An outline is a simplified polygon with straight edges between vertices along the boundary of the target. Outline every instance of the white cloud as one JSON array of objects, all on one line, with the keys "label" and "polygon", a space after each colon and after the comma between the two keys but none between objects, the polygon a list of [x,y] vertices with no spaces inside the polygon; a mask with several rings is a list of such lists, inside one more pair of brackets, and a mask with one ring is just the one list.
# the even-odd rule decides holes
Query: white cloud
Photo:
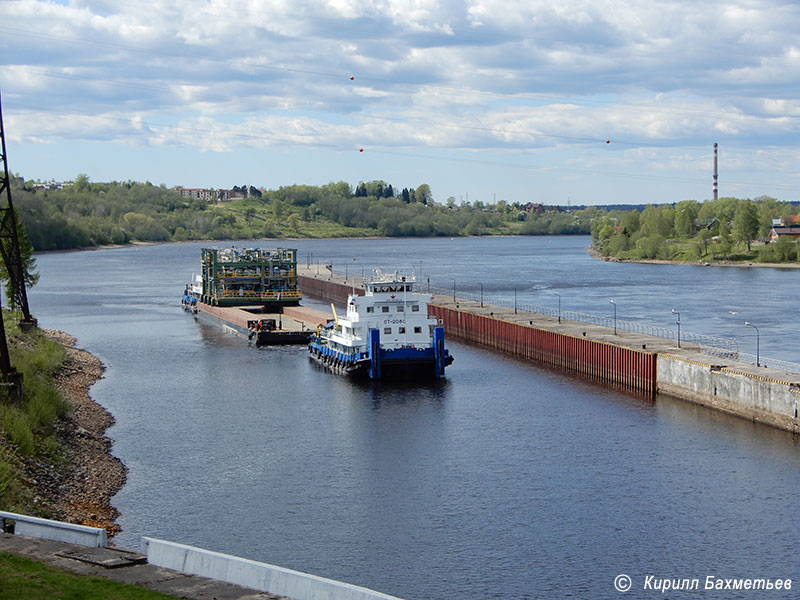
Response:
[{"label": "white cloud", "polygon": [[502,152],[589,147],[608,138],[625,149],[625,160],[649,160],[629,152],[652,145],[676,148],[706,146],[711,138],[745,147],[796,147],[800,115],[800,52],[795,38],[800,4],[753,0],[740,0],[719,6],[680,0],[663,1],[575,0],[555,4],[541,0],[145,0],[141,2],[75,0],[65,5],[35,0],[0,1],[0,81],[4,102],[27,118],[15,120],[15,139],[27,144],[52,139],[103,139],[168,147],[198,144],[205,150],[231,152],[242,146],[264,148],[281,144],[341,148],[362,144]]}]

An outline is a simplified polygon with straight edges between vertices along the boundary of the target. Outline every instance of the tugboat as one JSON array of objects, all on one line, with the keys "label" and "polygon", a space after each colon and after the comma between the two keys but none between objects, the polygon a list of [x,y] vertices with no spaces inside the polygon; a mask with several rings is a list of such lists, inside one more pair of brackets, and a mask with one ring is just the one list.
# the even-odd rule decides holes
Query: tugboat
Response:
[{"label": "tugboat", "polygon": [[352,294],[348,296],[346,316],[339,318],[333,310],[334,319],[311,336],[308,347],[310,356],[335,371],[343,374],[366,377],[373,380],[394,378],[405,379],[427,379],[443,377],[445,368],[454,361],[444,344],[444,328],[438,325],[436,319],[428,317],[428,305],[432,300],[432,295],[414,291],[415,281],[413,277],[385,274],[376,271],[372,279],[364,284],[365,292],[363,296]]},{"label": "tugboat", "polygon": [[198,311],[198,301],[199,303],[202,295],[202,277],[199,275],[195,275],[192,282],[186,285],[183,296],[181,300],[181,303],[185,311],[191,312],[196,315]]}]

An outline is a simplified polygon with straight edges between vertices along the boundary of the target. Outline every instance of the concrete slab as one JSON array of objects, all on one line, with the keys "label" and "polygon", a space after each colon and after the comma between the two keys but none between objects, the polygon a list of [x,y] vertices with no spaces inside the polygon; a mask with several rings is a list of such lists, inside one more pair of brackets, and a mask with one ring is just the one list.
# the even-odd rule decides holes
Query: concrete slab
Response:
[{"label": "concrete slab", "polygon": [[213,598],[220,600],[288,600],[287,598],[202,577],[190,575],[144,563],[138,560],[142,555],[132,550],[113,548],[89,548],[67,543],[2,533],[0,537],[0,551],[20,555],[76,574],[101,577],[132,585],[138,585],[176,597],[191,600],[209,600]]}]

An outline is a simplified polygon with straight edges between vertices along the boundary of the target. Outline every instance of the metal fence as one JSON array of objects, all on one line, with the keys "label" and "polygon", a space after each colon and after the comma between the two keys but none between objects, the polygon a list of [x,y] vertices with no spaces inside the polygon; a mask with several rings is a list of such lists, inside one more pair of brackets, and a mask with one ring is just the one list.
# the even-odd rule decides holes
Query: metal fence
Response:
[{"label": "metal fence", "polygon": [[[621,320],[568,310],[564,310],[551,306],[545,306],[519,302],[509,299],[491,297],[459,292],[455,296],[456,300],[465,300],[483,304],[536,313],[571,321],[596,325],[666,339],[677,340],[677,330],[645,323]],[[792,373],[800,373],[800,364],[750,354],[739,351],[737,339],[733,337],[723,338],[681,330],[680,343],[697,344],[701,353],[711,356],[755,364]],[[429,286],[428,291],[436,294],[453,297],[453,290]]]}]

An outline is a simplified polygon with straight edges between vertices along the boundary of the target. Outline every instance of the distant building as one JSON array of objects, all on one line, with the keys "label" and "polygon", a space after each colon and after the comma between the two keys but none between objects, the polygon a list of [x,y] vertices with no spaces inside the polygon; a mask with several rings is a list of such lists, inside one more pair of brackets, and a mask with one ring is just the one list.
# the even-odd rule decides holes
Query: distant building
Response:
[{"label": "distant building", "polygon": [[183,197],[207,201],[211,201],[216,199],[216,191],[212,189],[194,188],[175,188],[179,193]]},{"label": "distant building", "polygon": [[241,187],[235,186],[231,189],[221,189],[217,190],[213,189],[197,188],[174,188],[184,197],[208,201],[228,201],[236,199],[257,198],[262,197],[263,191],[251,186],[250,187],[244,186]]},{"label": "distant building", "polygon": [[541,214],[545,212],[545,208],[542,204],[536,203],[527,203],[524,207],[525,213],[530,213]]},{"label": "distant building", "polygon": [[52,191],[61,190],[68,187],[72,187],[72,182],[49,182],[47,183],[36,183],[32,184],[32,189],[34,192],[45,191]]},{"label": "distant building", "polygon": [[769,235],[769,242],[772,243],[776,242],[781,237],[787,237],[793,241],[800,240],[800,226],[793,227],[779,226],[774,226]]}]

